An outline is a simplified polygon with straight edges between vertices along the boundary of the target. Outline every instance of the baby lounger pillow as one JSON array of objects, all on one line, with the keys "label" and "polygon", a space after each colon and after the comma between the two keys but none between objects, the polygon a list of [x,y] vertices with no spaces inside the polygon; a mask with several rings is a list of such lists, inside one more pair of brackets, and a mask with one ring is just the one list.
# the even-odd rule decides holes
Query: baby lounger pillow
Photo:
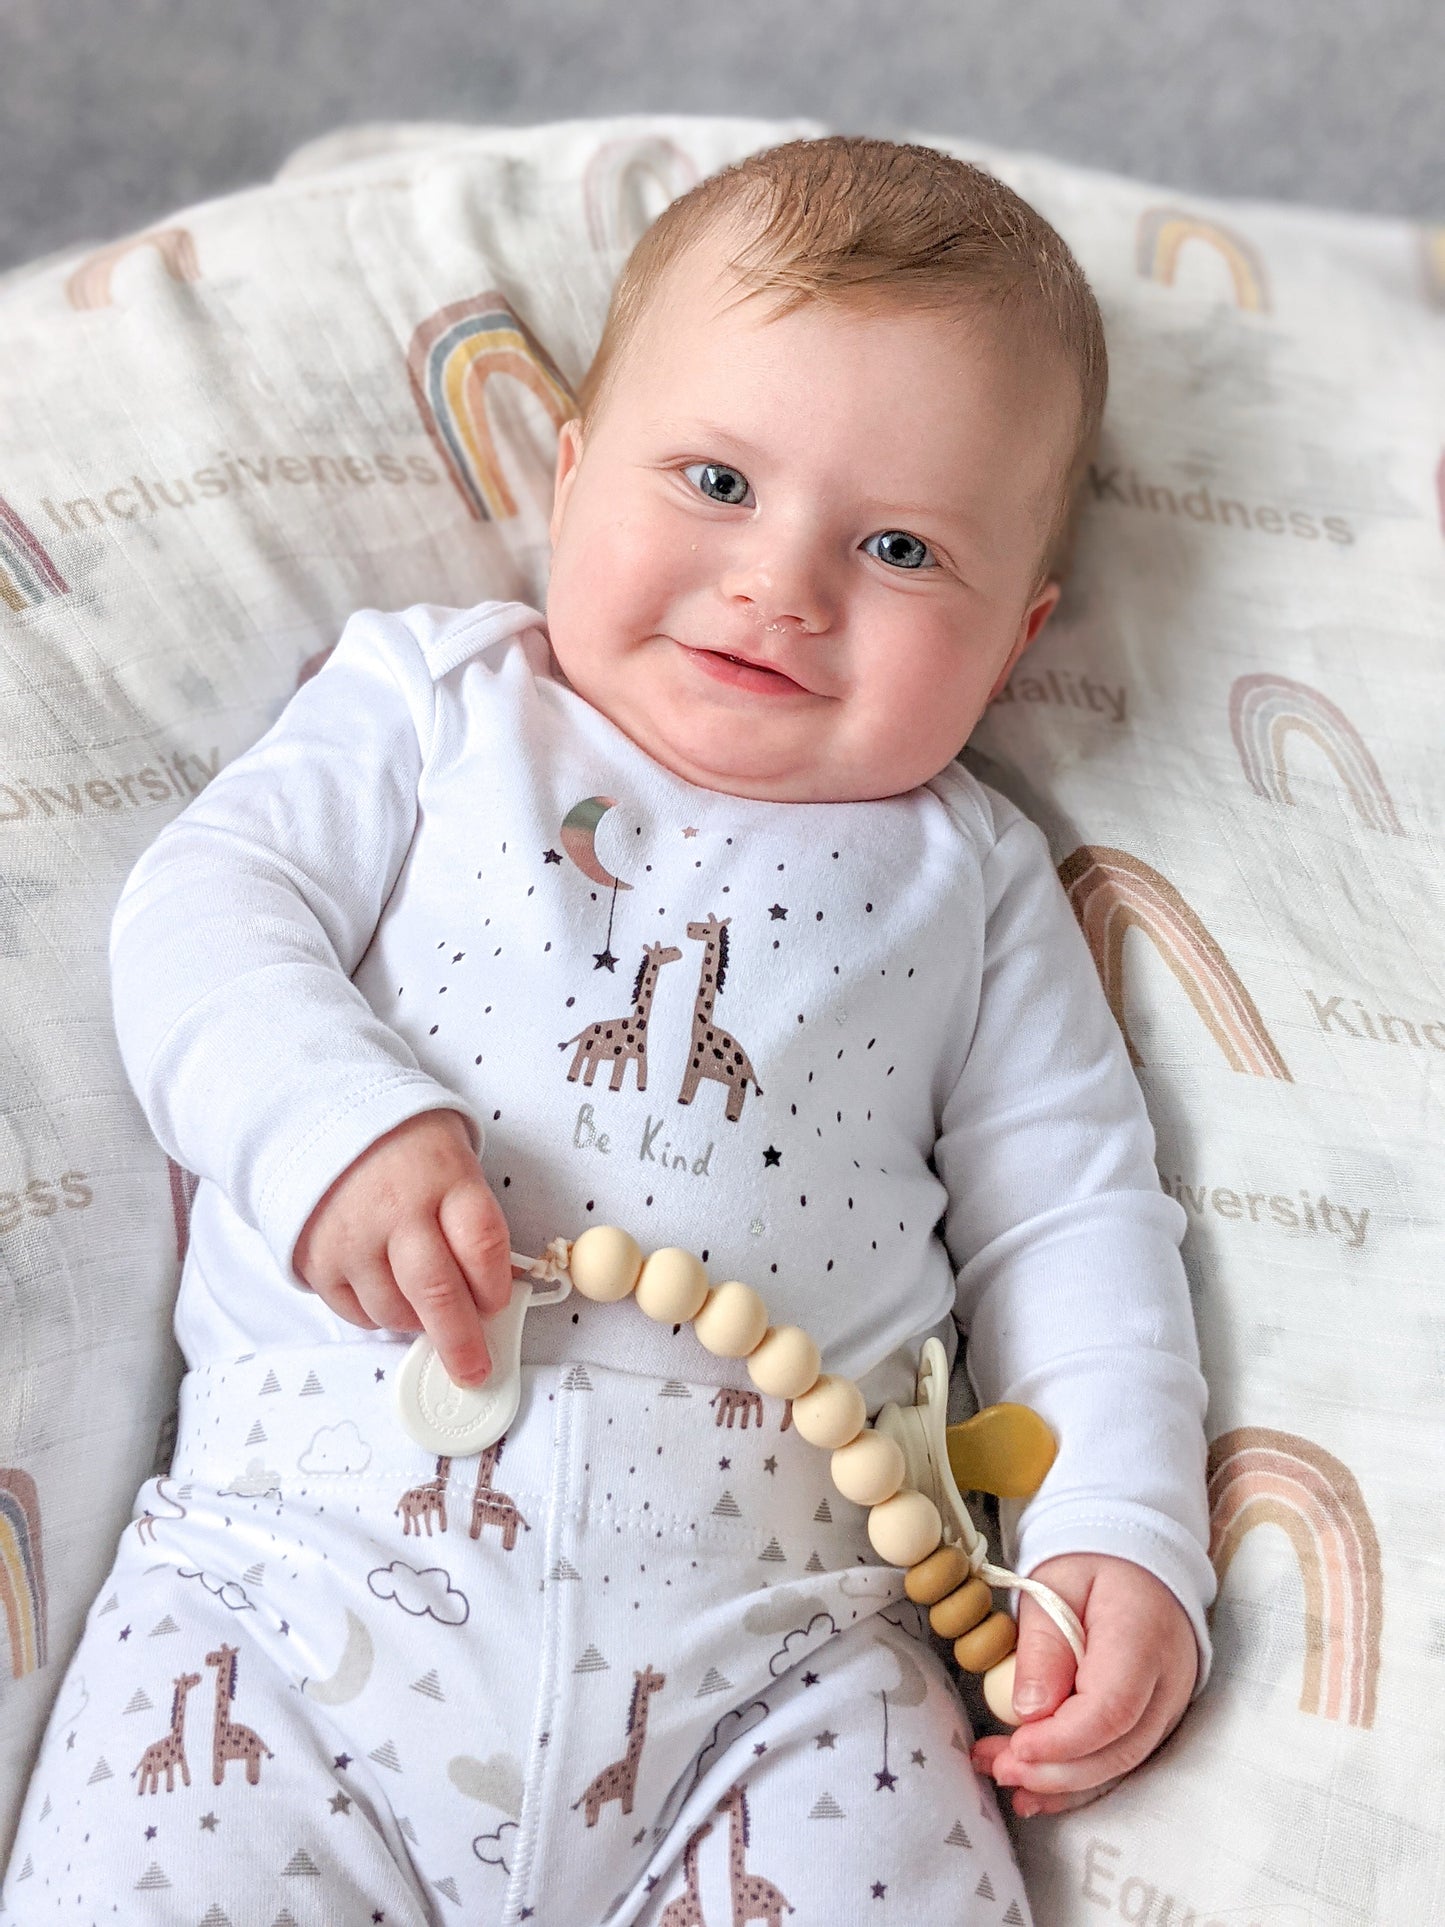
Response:
[{"label": "baby lounger pillow", "polygon": [[[1439,621],[1445,481],[1445,230],[1167,191],[1035,157],[920,135],[1001,175],[1061,229],[1095,286],[1110,335],[1112,394],[1064,603],[978,728],[966,760],[1042,824],[1135,1060],[1157,1131],[1160,1182],[1187,1211],[1186,1255],[1209,1382],[1216,1658],[1211,1686],[1161,1752],[1099,1804],[1017,1829],[1037,1918],[1050,1926],[1426,1922],[1444,1890],[1445,1590],[1442,1586],[1439,1146],[1445,1121],[1445,1010]],[[6,1853],[33,1750],[141,1480],[166,1464],[179,1359],[168,1329],[194,1181],[156,1145],[125,1079],[112,1033],[105,943],[117,893],[142,850],[214,773],[265,732],[357,607],[543,598],[554,446],[626,252],[667,199],[740,154],[821,126],[652,116],[521,129],[420,126],[353,131],[303,149],[274,184],[186,210],[121,243],[54,259],[0,281],[0,937],[8,1018],[0,1032],[0,1853]],[[937,1845],[966,1876],[968,1814]]]}]

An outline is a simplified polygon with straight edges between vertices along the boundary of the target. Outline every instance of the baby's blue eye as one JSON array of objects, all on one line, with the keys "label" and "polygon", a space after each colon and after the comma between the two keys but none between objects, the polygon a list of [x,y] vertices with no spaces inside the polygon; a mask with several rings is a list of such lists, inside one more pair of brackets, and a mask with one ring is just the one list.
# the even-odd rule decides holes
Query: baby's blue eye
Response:
[{"label": "baby's blue eye", "polygon": [[862,545],[865,551],[899,569],[910,570],[936,566],[926,545],[918,538],[903,531],[889,530],[868,538]]},{"label": "baby's blue eye", "polygon": [[744,476],[737,470],[724,465],[708,463],[698,463],[687,466],[682,471],[698,490],[709,498],[729,506],[746,506],[751,495],[750,486]]}]

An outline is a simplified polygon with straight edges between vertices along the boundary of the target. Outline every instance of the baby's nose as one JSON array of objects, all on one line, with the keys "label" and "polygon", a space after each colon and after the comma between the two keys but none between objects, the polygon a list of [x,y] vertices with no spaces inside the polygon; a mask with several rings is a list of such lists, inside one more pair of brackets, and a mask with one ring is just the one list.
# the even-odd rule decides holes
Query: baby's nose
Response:
[{"label": "baby's nose", "polygon": [[776,634],[816,634],[829,627],[831,618],[829,593],[818,571],[802,561],[789,564],[761,563],[731,572],[721,585],[727,598],[742,609],[762,632]]}]

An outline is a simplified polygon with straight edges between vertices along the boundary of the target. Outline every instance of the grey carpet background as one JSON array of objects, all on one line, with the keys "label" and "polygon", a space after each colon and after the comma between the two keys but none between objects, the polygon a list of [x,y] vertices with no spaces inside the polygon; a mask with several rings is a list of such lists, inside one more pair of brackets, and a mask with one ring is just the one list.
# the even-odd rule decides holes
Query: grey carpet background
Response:
[{"label": "grey carpet background", "polygon": [[0,0],[0,269],[77,243],[115,238],[178,205],[268,178],[292,146],[343,124],[395,118],[521,123],[596,114],[651,111],[814,117],[844,131],[952,133],[1098,166],[1180,188],[1445,219],[1441,100],[1445,71],[1445,9],[1440,0],[958,0],[621,0],[605,11],[592,0]]}]

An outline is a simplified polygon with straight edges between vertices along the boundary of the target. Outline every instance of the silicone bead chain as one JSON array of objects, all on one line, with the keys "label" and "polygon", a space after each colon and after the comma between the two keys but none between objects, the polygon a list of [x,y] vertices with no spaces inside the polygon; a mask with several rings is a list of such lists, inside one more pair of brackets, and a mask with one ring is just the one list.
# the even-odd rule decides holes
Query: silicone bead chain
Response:
[{"label": "silicone bead chain", "polygon": [[[1013,1723],[1013,1654],[1018,1631],[1009,1613],[994,1609],[991,1590],[980,1569],[992,1575],[981,1533],[968,1548],[944,1542],[943,1518],[931,1497],[904,1484],[906,1460],[898,1442],[867,1424],[864,1394],[853,1380],[820,1372],[820,1348],[800,1326],[772,1326],[765,1303],[752,1286],[733,1280],[711,1287],[701,1261],[681,1247],[664,1247],[646,1257],[628,1232],[599,1224],[572,1242],[566,1260],[573,1287],[593,1302],[611,1303],[632,1295],[643,1312],[658,1323],[691,1324],[700,1343],[715,1356],[744,1359],[754,1386],[767,1395],[792,1401],[792,1424],[806,1442],[831,1452],[832,1481],[844,1497],[868,1509],[867,1536],[884,1563],[905,1569],[905,1592],[913,1602],[927,1606],[933,1631],[952,1640],[955,1660],[963,1671],[985,1675],[984,1692],[991,1709],[1004,1723]],[[1082,1657],[1082,1641],[1048,1603],[1044,1602]],[[999,1571],[1000,1578],[1043,1595],[1048,1589]]]}]

